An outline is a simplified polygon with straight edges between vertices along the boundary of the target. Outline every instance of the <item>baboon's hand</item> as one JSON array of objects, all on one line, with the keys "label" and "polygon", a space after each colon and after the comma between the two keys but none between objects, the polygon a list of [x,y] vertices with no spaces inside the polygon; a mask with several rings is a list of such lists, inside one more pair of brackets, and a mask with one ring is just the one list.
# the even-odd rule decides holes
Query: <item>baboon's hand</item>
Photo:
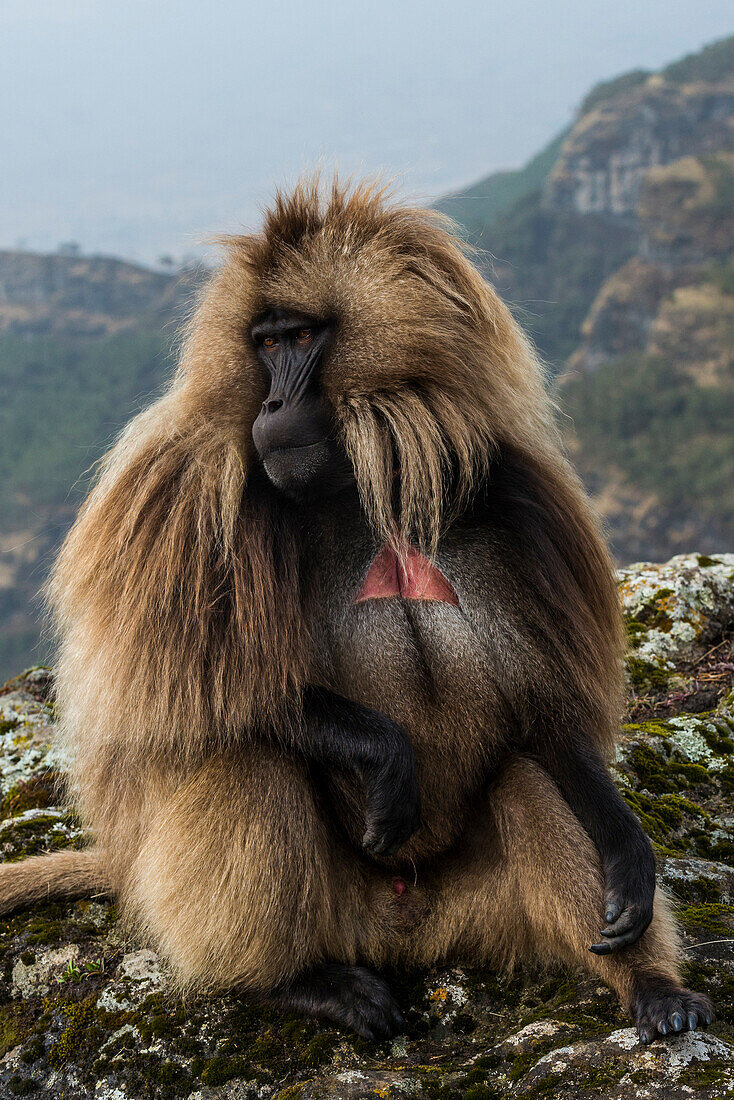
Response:
[{"label": "baboon's hand", "polygon": [[593,945],[590,950],[597,954],[609,954],[636,942],[643,934],[652,920],[655,885],[655,868],[652,850],[647,858],[642,850],[619,857],[605,867],[604,918],[608,925],[600,931],[605,941]]},{"label": "baboon's hand", "polygon": [[392,856],[408,840],[418,827],[420,814],[420,796],[413,749],[407,735],[398,747],[392,746],[390,752],[380,759],[372,760],[361,768],[366,791],[365,831],[362,842],[364,849],[372,855]]}]

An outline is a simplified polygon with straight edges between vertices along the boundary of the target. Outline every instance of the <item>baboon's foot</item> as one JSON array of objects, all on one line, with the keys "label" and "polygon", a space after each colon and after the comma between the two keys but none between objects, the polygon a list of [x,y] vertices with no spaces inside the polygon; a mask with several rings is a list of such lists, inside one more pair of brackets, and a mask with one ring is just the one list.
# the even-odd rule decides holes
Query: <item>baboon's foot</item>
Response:
[{"label": "baboon's foot", "polygon": [[708,997],[683,988],[664,978],[647,977],[638,980],[636,994],[632,1008],[640,1041],[646,1045],[661,1036],[673,1035],[687,1030],[694,1031],[699,1027],[708,1027],[715,1017],[712,1004]]},{"label": "baboon's foot", "polygon": [[338,1025],[352,1030],[365,1039],[385,1039],[401,1032],[405,1026],[405,1021],[385,982],[365,968],[354,966],[329,964],[302,976],[271,994],[268,1000],[284,1009],[326,1019]]}]

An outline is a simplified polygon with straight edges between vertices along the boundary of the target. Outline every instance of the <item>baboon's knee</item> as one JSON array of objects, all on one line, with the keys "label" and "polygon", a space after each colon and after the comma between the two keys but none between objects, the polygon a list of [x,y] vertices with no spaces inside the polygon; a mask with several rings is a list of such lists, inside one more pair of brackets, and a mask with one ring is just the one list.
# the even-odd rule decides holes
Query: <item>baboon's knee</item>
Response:
[{"label": "baboon's knee", "polygon": [[152,821],[133,868],[125,895],[128,910],[134,913],[173,968],[181,984],[220,988],[235,985],[266,989],[278,984],[308,964],[317,951],[329,918],[327,850],[323,830],[303,773],[288,775],[289,790],[277,791],[279,761],[255,758],[245,771],[229,760],[209,765],[180,788]]}]

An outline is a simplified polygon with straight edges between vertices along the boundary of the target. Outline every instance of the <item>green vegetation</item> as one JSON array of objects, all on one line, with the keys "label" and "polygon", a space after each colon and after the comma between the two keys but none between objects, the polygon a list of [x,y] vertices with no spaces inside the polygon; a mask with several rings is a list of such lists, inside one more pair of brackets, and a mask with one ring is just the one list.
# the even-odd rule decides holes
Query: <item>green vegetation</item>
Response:
[{"label": "green vegetation", "polygon": [[722,293],[727,294],[734,295],[734,260],[713,264],[708,275],[711,281]]},{"label": "green vegetation", "polygon": [[669,360],[633,355],[572,380],[562,391],[564,411],[571,416],[584,453],[593,457],[595,468],[618,467],[638,489],[656,494],[659,500],[684,514],[692,509],[704,514],[715,515],[722,525],[734,522],[734,385],[700,386],[693,383],[689,373]]},{"label": "green vegetation", "polygon": [[636,69],[609,80],[598,83],[586,96],[582,102],[580,110],[582,114],[588,112],[602,103],[620,94],[639,86],[644,83],[651,74],[649,70]]},{"label": "green vegetation", "polygon": [[31,664],[48,661],[46,643],[39,643],[37,591],[45,579],[46,568],[89,485],[93,467],[122,427],[158,391],[170,368],[169,337],[156,333],[138,332],[105,337],[37,336],[0,335],[0,510],[4,535],[14,534],[4,547],[3,565],[14,570],[12,582],[0,590],[0,682]]},{"label": "green vegetation", "polygon": [[[712,154],[701,157],[701,163],[709,176],[713,187],[713,194],[708,202],[700,204],[703,209],[715,218],[725,219],[731,217],[734,204],[734,165],[730,156],[723,154]],[[732,265],[731,259],[729,265],[730,269]]]},{"label": "green vegetation", "polygon": [[604,280],[634,253],[634,233],[627,227],[612,225],[600,218],[544,208],[541,197],[542,188],[559,155],[567,131],[563,131],[520,170],[496,172],[468,188],[444,197],[435,206],[461,224],[469,240],[480,249],[479,261],[535,341],[540,352],[552,368],[559,367],[578,345],[580,326]]},{"label": "green vegetation", "polygon": [[663,71],[663,75],[666,79],[680,83],[702,81],[715,82],[734,74],[734,35],[705,47],[699,52],[691,54],[667,66]]},{"label": "green vegetation", "polygon": [[[662,70],[662,75],[666,80],[677,83],[689,83],[701,81],[716,82],[734,74],[734,36],[714,43],[669,65]],[[584,113],[617,96],[643,84],[652,74],[650,70],[636,69],[609,80],[598,83],[583,99],[580,110]]]},{"label": "green vegetation", "polygon": [[80,477],[95,463],[130,416],[143,407],[164,378],[168,357],[168,342],[159,334],[136,333],[120,335],[92,341],[79,338],[0,336],[0,504],[6,529],[27,519],[28,501],[35,508],[77,502],[82,492]]},{"label": "green vegetation", "polygon": [[40,776],[33,776],[27,781],[20,780],[9,789],[0,803],[0,816],[4,819],[18,815],[29,809],[47,808],[59,800],[61,793],[60,777],[58,773],[48,772]]},{"label": "green vegetation", "polygon": [[536,190],[522,197],[484,232],[478,243],[488,255],[486,266],[498,290],[514,309],[516,316],[533,338],[541,354],[551,368],[559,369],[578,345],[580,328],[602,283],[632,255],[636,246],[636,234],[632,229],[595,215],[581,215],[571,210],[549,210],[543,205],[540,191]]}]

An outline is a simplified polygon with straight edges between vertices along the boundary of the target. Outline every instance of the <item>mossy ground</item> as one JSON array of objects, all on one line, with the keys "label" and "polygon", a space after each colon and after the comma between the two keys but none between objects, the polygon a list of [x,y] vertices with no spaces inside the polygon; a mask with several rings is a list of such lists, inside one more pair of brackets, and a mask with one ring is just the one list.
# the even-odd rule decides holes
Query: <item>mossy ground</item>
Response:
[{"label": "mossy ground", "polygon": [[[104,899],[41,905],[0,921],[0,1058],[0,1098],[32,1094],[52,1079],[58,1100],[89,1096],[166,1100],[200,1094],[210,1100],[237,1084],[237,1095],[291,1100],[342,1096],[341,1074],[352,1096],[422,1096],[438,1100],[491,1100],[512,1095],[531,1099],[638,1095],[628,1090],[657,1088],[662,1070],[613,1039],[630,1025],[614,994],[595,979],[561,971],[520,971],[506,977],[485,969],[425,973],[400,971],[386,976],[407,1018],[407,1034],[392,1043],[372,1044],[310,1020],[275,1012],[237,995],[176,1001],[162,983],[125,977],[120,963],[140,946],[124,940],[114,906]],[[691,650],[657,682],[650,677],[635,686],[614,772],[620,788],[652,839],[688,945],[686,982],[713,995],[718,1016],[712,1032],[724,1040],[734,1035],[734,876],[734,810],[734,701],[731,672],[721,675],[731,656],[727,638],[711,638],[704,644],[717,650],[702,660]],[[3,786],[0,845],[7,861],[59,846],[85,844],[78,822],[61,808],[58,776],[45,765],[32,722],[51,720],[48,704],[35,694],[29,714],[14,711],[0,740],[6,738],[10,778]],[[679,611],[665,584],[659,584],[628,623],[634,654],[649,654],[649,638],[669,636]],[[705,1098],[727,1097],[734,1085],[721,1054],[712,1051],[709,1061],[686,1063],[680,1082]],[[18,997],[18,976],[42,969],[50,951],[60,951],[62,959],[37,990]],[[16,758],[26,751],[24,738],[33,741],[34,767],[19,774]],[[553,1053],[566,1048],[584,1053],[564,1069]],[[703,694],[700,689],[707,674],[713,677]]]}]

